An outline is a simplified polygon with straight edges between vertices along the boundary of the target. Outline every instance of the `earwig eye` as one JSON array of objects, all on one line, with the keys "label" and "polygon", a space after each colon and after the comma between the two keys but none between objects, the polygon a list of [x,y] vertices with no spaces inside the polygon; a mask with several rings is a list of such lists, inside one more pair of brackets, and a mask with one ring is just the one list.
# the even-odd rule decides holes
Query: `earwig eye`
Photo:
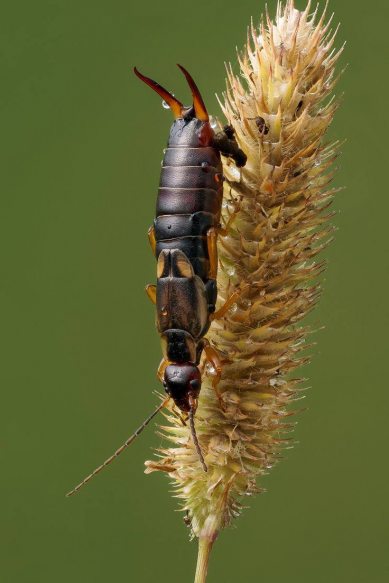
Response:
[{"label": "earwig eye", "polygon": [[198,389],[200,385],[200,383],[198,379],[193,379],[190,381],[190,385],[192,389]]}]

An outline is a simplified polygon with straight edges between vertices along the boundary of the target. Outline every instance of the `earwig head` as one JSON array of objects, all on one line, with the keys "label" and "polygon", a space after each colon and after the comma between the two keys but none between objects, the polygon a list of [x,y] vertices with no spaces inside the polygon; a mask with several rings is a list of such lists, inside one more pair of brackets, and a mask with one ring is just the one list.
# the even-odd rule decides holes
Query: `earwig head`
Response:
[{"label": "earwig head", "polygon": [[188,413],[191,434],[199,459],[204,471],[208,471],[195,429],[194,415],[197,408],[197,402],[201,386],[201,374],[197,366],[191,363],[176,364],[168,365],[165,370],[163,383],[167,393],[174,401],[177,407],[183,412]]},{"label": "earwig head", "polygon": [[143,75],[134,67],[135,74],[158,94],[169,106],[174,115],[175,121],[172,127],[169,141],[170,145],[194,147],[207,146],[211,144],[214,134],[209,122],[209,117],[203,100],[199,90],[193,79],[186,69],[180,65],[178,65],[185,77],[191,90],[193,101],[192,106],[186,107],[170,93],[155,81]]},{"label": "earwig head", "polygon": [[168,395],[172,398],[179,409],[184,412],[189,412],[192,408],[193,414],[197,406],[197,401],[201,387],[201,375],[198,367],[191,363],[176,364],[168,365],[165,370],[163,384]]}]

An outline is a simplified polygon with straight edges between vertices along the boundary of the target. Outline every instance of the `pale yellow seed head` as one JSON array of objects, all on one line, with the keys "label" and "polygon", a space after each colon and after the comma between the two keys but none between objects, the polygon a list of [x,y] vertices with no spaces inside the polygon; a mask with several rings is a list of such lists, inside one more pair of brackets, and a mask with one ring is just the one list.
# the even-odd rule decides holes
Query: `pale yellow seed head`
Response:
[{"label": "pale yellow seed head", "polygon": [[225,117],[234,128],[238,142],[248,157],[246,167],[238,169],[232,161],[224,159],[225,186],[222,219],[228,230],[228,236],[219,238],[218,300],[221,305],[238,286],[245,290],[223,319],[213,322],[208,337],[224,359],[222,379],[219,386],[225,407],[223,412],[211,385],[212,374],[205,373],[196,419],[196,429],[208,469],[206,474],[202,469],[188,430],[175,415],[169,415],[163,432],[173,447],[158,450],[158,460],[146,462],[146,473],[158,470],[167,472],[171,478],[177,495],[188,514],[194,536],[211,539],[240,512],[242,497],[258,493],[258,479],[273,466],[282,447],[289,443],[287,434],[291,427],[289,405],[299,397],[302,389],[294,371],[307,361],[305,339],[309,330],[300,321],[316,305],[321,289],[315,280],[323,268],[323,262],[317,261],[316,256],[328,242],[331,231],[328,207],[335,190],[330,188],[331,166],[336,154],[337,144],[326,144],[325,135],[338,104],[330,96],[336,81],[334,67],[341,52],[334,49],[334,33],[324,15],[311,14],[310,6],[303,12],[297,11],[290,0],[283,6],[279,4],[274,24],[266,15],[258,28],[250,27],[248,45],[239,56],[240,75],[234,75],[231,65],[227,69],[227,88],[220,102]]}]

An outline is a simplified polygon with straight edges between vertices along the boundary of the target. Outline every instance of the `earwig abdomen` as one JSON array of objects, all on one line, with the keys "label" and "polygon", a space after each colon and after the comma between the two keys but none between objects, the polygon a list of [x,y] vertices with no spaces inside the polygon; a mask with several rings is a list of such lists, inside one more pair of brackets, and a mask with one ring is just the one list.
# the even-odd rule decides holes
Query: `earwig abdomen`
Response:
[{"label": "earwig abdomen", "polygon": [[161,215],[175,214],[180,212],[185,214],[190,213],[194,213],[199,207],[205,212],[209,212],[213,214],[217,214],[220,208],[222,199],[222,195],[221,191],[216,191],[212,189],[203,188],[199,189],[191,188],[159,188],[156,213],[157,217]]},{"label": "earwig abdomen", "polygon": [[202,211],[198,211],[190,214],[172,214],[159,216],[155,221],[155,233],[157,241],[161,241],[179,237],[191,237],[198,236],[202,237],[206,235],[209,228],[215,225],[215,215],[211,213],[207,213]]},{"label": "earwig abdomen", "polygon": [[[167,148],[164,155],[157,201],[157,211],[154,223],[156,243],[156,258],[165,249],[179,249],[188,257],[196,274],[206,283],[208,281],[209,263],[208,248],[206,236],[210,228],[219,226],[223,186],[221,160],[219,151],[212,147],[213,131],[208,123],[192,119],[178,119],[173,124]],[[215,309],[211,303],[210,310]],[[213,301],[217,294],[213,293]]]},{"label": "earwig abdomen", "polygon": [[[193,166],[189,165],[192,155],[192,149],[190,149],[186,161],[182,151],[180,154],[181,164],[176,163],[176,165],[166,166],[166,160],[163,161],[160,182],[160,187],[171,188],[191,188],[198,189],[209,188],[216,192],[220,189],[222,180],[222,168],[218,166],[212,166],[207,160],[203,160],[202,165],[198,166]],[[171,149],[174,153],[185,148],[173,148]],[[205,154],[209,153],[209,148],[206,148],[203,158],[207,158]],[[173,156],[168,157],[173,159]]]},{"label": "earwig abdomen", "polygon": [[165,150],[164,157],[164,166],[183,166],[190,162],[190,166],[201,166],[204,162],[208,163],[211,167],[219,167],[220,163],[220,157],[219,152],[212,147],[208,147],[204,146],[200,148],[198,147],[191,148],[185,145],[185,149],[175,146],[176,147],[171,146]]}]

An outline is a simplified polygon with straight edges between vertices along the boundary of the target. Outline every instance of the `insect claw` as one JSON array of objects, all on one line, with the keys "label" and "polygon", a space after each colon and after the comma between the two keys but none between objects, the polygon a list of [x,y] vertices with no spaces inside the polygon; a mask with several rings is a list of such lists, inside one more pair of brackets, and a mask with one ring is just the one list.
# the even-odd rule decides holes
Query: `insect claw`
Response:
[{"label": "insect claw", "polygon": [[177,65],[183,73],[187,81],[192,93],[193,99],[193,105],[197,119],[204,121],[208,121],[209,119],[208,113],[198,87],[189,73],[182,65],[178,64]]},{"label": "insect claw", "polygon": [[136,67],[132,68],[139,79],[140,79],[156,92],[168,105],[172,111],[175,118],[182,117],[183,105],[180,101],[175,98],[174,96],[158,83],[140,73]]}]

